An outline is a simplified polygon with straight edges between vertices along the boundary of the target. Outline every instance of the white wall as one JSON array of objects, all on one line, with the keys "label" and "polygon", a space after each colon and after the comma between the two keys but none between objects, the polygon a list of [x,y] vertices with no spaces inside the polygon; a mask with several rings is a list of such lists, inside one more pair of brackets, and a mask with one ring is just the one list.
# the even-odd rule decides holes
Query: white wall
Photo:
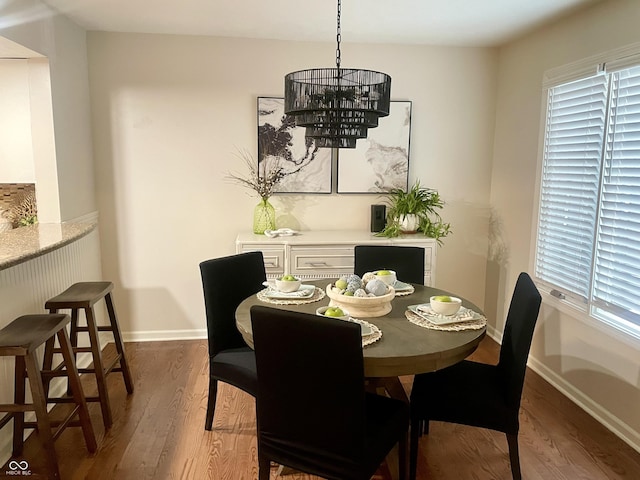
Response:
[{"label": "white wall", "polygon": [[[48,7],[37,0],[16,0],[12,2],[0,3],[0,35],[39,54],[29,59],[29,77],[31,92],[30,104],[36,108],[36,114],[32,111],[32,124],[33,146],[39,213],[44,209],[45,218],[40,220],[49,222],[70,220],[97,211],[94,190],[94,176],[92,152],[87,63],[86,32],[65,17],[56,14]],[[47,58],[36,58],[41,55]]]},{"label": "white wall", "polygon": [[[501,48],[499,59],[497,114],[491,193],[491,203],[494,214],[492,221],[490,259],[487,268],[485,308],[489,313],[495,310],[497,318],[503,318],[517,275],[522,271],[531,271],[531,250],[533,246],[533,210],[535,179],[537,174],[542,100],[542,78],[544,70],[564,65],[612,49],[640,41],[640,4],[635,0],[622,0],[602,3]],[[530,364],[640,450],[640,343],[626,340],[608,330],[600,329],[592,322],[565,314],[554,308],[550,298],[545,298],[531,352]]]},{"label": "white wall", "polygon": [[31,122],[29,88],[29,75],[27,59],[6,59],[0,58],[0,183],[35,183],[35,176],[30,124]]},{"label": "white wall", "polygon": [[[206,328],[198,265],[202,260],[234,253],[236,233],[251,229],[253,208],[258,200],[239,186],[225,180],[225,173],[242,168],[234,153],[240,148],[256,153],[257,96],[282,96],[284,74],[299,69],[336,64],[332,43],[306,43],[186,36],[101,33],[89,32],[89,62],[98,201],[102,221],[103,268],[106,276],[119,283],[123,330],[158,338],[192,335]],[[487,244],[489,188],[495,101],[496,50],[481,49],[346,44],[342,50],[343,65],[381,70],[392,75],[392,99],[413,101],[410,165],[410,181],[420,179],[423,185],[438,189],[448,204],[442,212],[445,219],[453,224],[454,233],[438,253],[436,286],[454,290],[479,305],[483,302]],[[369,229],[370,204],[382,201],[378,195],[287,195],[272,198],[279,216],[288,215],[303,229]]]}]

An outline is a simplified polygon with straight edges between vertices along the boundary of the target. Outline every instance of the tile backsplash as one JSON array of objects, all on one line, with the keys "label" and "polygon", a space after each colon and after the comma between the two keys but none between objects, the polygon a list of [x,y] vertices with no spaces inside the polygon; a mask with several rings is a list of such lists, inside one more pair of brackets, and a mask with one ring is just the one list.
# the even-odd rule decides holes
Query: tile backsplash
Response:
[{"label": "tile backsplash", "polygon": [[[31,196],[35,197],[35,183],[0,183],[0,211],[7,210],[20,204],[24,200],[31,195]],[[14,223],[14,227],[19,225]],[[0,220],[0,221],[4,219],[5,215]]]}]

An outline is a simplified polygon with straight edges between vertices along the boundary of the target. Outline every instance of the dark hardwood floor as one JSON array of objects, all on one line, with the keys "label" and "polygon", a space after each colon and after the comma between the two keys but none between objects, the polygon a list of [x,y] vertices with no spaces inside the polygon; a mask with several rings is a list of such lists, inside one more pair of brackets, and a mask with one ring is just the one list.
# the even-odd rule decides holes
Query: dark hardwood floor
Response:
[{"label": "dark hardwood floor", "polygon": [[[246,393],[224,384],[220,387],[213,432],[206,432],[204,428],[208,382],[208,358],[206,341],[192,341],[132,343],[126,345],[135,381],[135,392],[128,397],[119,374],[110,375],[109,380],[114,421],[113,427],[105,435],[97,404],[89,405],[100,448],[95,455],[88,454],[79,428],[68,428],[55,443],[63,479],[113,480],[174,479],[249,480],[257,478],[254,399]],[[523,478],[527,480],[571,480],[640,479],[640,454],[621,441],[533,372],[528,370],[521,411],[520,449]],[[506,438],[502,434],[482,429],[432,422],[430,434],[421,438],[417,478],[439,480],[510,479]],[[27,443],[23,459],[28,461],[32,472],[31,479],[43,478],[38,443],[31,438]],[[487,337],[473,356],[475,360],[491,363],[497,362],[498,345]],[[391,479],[386,465],[382,465],[374,479]],[[284,477],[291,480],[310,479],[307,475],[296,474]],[[4,465],[0,471],[0,478],[16,478],[7,476],[8,466]],[[89,395],[96,388],[85,378]],[[410,388],[411,378],[402,378],[406,390]],[[108,356],[114,351],[111,344],[106,349]]]}]

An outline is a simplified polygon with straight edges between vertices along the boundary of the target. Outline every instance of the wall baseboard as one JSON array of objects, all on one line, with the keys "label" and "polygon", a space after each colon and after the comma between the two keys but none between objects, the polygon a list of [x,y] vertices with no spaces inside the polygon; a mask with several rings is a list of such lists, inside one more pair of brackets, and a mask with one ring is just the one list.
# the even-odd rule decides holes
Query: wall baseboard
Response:
[{"label": "wall baseboard", "polygon": [[[560,392],[635,450],[640,454],[640,432],[634,430],[609,411],[585,395],[545,365],[532,356],[529,357],[527,366],[530,368]],[[487,335],[500,344],[502,335],[494,327],[487,326]]]},{"label": "wall baseboard", "polygon": [[125,332],[121,333],[125,342],[137,342],[160,341],[183,340],[207,339],[207,333],[206,329],[191,329],[189,330],[159,330],[147,331]]},{"label": "wall baseboard", "polygon": [[639,453],[640,453],[640,433],[632,429],[617,417],[567,382],[560,376],[533,357],[529,357],[528,366],[539,375],[604,426]]}]

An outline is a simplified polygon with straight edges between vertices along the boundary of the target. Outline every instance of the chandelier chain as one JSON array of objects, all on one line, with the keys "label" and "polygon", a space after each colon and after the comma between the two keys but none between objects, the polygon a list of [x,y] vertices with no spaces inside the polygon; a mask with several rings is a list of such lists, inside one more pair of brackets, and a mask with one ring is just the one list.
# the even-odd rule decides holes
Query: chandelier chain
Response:
[{"label": "chandelier chain", "polygon": [[341,0],[338,0],[337,5],[337,31],[336,38],[337,42],[336,55],[336,65],[338,69],[340,68],[341,58],[340,41],[341,43]]}]

